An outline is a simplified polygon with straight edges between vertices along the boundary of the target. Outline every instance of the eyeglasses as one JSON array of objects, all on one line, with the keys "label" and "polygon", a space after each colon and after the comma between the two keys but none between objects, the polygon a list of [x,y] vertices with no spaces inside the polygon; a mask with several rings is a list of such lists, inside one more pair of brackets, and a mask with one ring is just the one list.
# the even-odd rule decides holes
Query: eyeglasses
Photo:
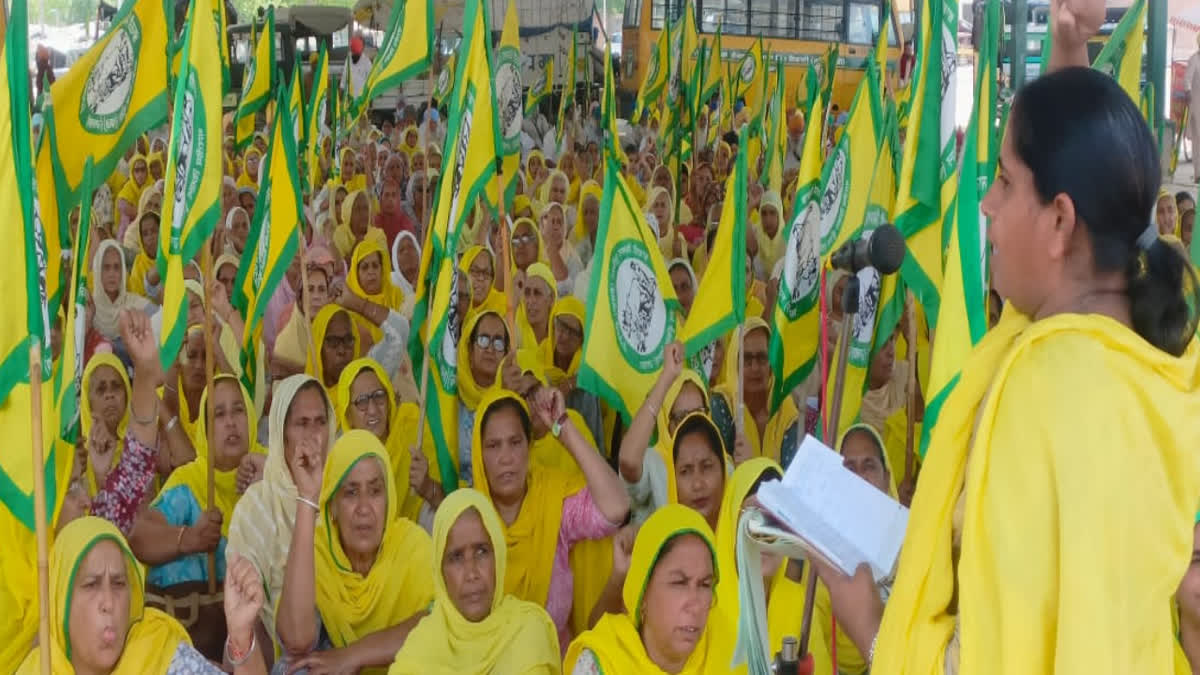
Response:
[{"label": "eyeglasses", "polygon": [[387,392],[381,388],[372,392],[361,395],[353,399],[352,403],[359,412],[366,412],[371,404],[381,406],[385,406],[387,401]]},{"label": "eyeglasses", "polygon": [[484,334],[479,334],[476,338],[475,342],[477,347],[482,350],[490,349],[495,352],[503,354],[506,353],[507,341],[505,337],[501,336],[492,336]]},{"label": "eyeglasses", "polygon": [[574,326],[560,318],[555,320],[555,330],[567,336],[570,336],[578,340],[582,340],[583,336],[583,333],[581,329],[576,329]]},{"label": "eyeglasses", "polygon": [[536,237],[532,234],[528,234],[515,237],[511,240],[514,246],[521,246],[530,244],[535,241]]},{"label": "eyeglasses", "polygon": [[350,334],[339,336],[327,335],[324,341],[324,345],[334,350],[345,349],[352,349],[354,346],[354,336]]}]

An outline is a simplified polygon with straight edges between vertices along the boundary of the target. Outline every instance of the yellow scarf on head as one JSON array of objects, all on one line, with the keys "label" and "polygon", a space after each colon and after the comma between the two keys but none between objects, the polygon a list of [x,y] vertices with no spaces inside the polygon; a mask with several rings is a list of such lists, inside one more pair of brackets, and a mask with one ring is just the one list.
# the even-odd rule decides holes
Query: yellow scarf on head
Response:
[{"label": "yellow scarf on head", "polygon": [[[561,522],[563,501],[583,487],[572,482],[561,472],[530,460],[526,481],[526,493],[517,519],[504,527],[509,566],[505,578],[505,592],[541,606],[546,605]],[[523,400],[511,391],[495,389],[486,393],[476,412],[472,446],[472,469],[475,488],[492,500],[483,457],[483,426],[488,411],[504,401],[512,401],[519,405],[523,415],[528,416],[529,412]]]},{"label": "yellow scarf on head", "polygon": [[532,150],[526,158],[526,178],[529,183],[532,184],[536,177],[536,170],[533,164],[533,160],[538,159],[540,164],[544,165],[545,162],[543,153],[538,150]]},{"label": "yellow scarf on head", "polygon": [[[782,477],[783,471],[778,463],[768,458],[756,457],[744,462],[735,469],[724,490],[716,535],[716,554],[721,569],[726,571],[716,589],[719,606],[723,608],[739,608],[738,574],[736,562],[737,528],[743,504],[757,481],[772,470]],[[736,610],[731,612],[736,615]]]},{"label": "yellow scarf on head", "polygon": [[[356,294],[376,304],[399,313],[403,310],[405,299],[404,293],[392,283],[390,275],[391,266],[389,258],[384,248],[372,238],[367,238],[355,245],[347,277],[347,287]],[[381,263],[380,274],[380,290],[376,293],[367,293],[361,284],[358,271],[359,264],[372,254],[379,254]],[[376,343],[382,338],[382,330],[371,322],[363,321]]]},{"label": "yellow scarf on head", "polygon": [[[360,340],[353,314],[336,304],[325,305],[317,314],[312,324],[313,348],[310,350],[306,373],[321,382],[330,398],[334,410],[342,409],[337,396],[338,390],[337,385],[325,386],[323,356],[322,358],[323,347],[329,325],[333,318],[339,314],[346,314],[350,324],[350,333],[353,338],[352,360],[360,357],[361,351]],[[337,418],[330,418],[331,426]]]},{"label": "yellow scarf on head", "polygon": [[139,296],[147,296],[147,275],[155,265],[155,257],[158,251],[147,251],[144,240],[141,235],[141,224],[143,219],[152,215],[158,219],[159,214],[148,209],[148,201],[157,193],[152,187],[143,192],[138,204],[138,213],[129,226],[136,244],[137,252],[127,282],[129,291]]},{"label": "yellow scarf on head", "polygon": [[[386,250],[387,244],[386,234],[379,228],[373,225],[369,215],[366,230],[361,239],[354,233],[351,227],[351,216],[354,204],[359,198],[367,200],[369,214],[371,210],[369,196],[360,188],[350,190],[342,204],[341,211],[341,224],[336,227],[333,234],[333,241],[340,257],[344,259],[349,259],[360,242],[371,241],[378,245],[381,250]],[[348,190],[351,185],[347,184]]]},{"label": "yellow scarf on head", "polygon": [[[196,424],[193,440],[197,455],[196,459],[174,470],[167,479],[159,494],[159,498],[173,487],[184,486],[189,488],[198,504],[205,508],[208,503],[207,481],[208,473],[208,436],[205,424]],[[222,523],[222,535],[228,537],[230,523],[235,508],[241,496],[237,489],[237,469],[227,471],[213,470],[214,480],[213,504],[224,516]],[[250,394],[235,376],[227,374],[220,374],[214,378],[214,384],[225,379],[237,384],[242,395],[247,422],[249,453],[267,455],[266,449],[255,441],[258,421]],[[205,415],[208,393],[207,388],[200,399],[200,415]]]},{"label": "yellow scarf on head", "polygon": [[486,391],[500,387],[501,375],[497,370],[495,382],[490,387],[484,387],[478,384],[471,368],[472,335],[478,323],[487,315],[494,315],[502,321],[507,339],[508,352],[512,353],[516,348],[512,343],[513,332],[502,314],[492,310],[484,309],[480,311],[468,313],[457,347],[457,374],[456,381],[459,397],[468,410],[475,411]]},{"label": "yellow scarf on head", "polygon": [[[228,551],[248,558],[260,574],[266,594],[260,617],[269,634],[275,635],[275,610],[282,592],[284,574],[294,526],[298,492],[285,459],[285,429],[287,416],[299,391],[310,383],[321,384],[307,375],[295,375],[276,383],[269,419],[269,445],[262,480],[249,486],[237,505],[229,529]],[[334,424],[334,411],[326,399],[329,426]],[[331,427],[329,437],[334,437]]]},{"label": "yellow scarf on head", "polygon": [[[789,395],[775,413],[771,415],[761,437],[753,416],[748,407],[744,412],[744,422],[743,427],[747,443],[755,456],[764,456],[769,457],[777,462],[781,461],[781,447],[784,436],[789,426],[800,419],[798,410]],[[724,399],[734,419],[738,413],[736,408],[738,367],[739,356],[742,345],[734,339],[727,341],[722,381],[712,392]],[[751,331],[762,329],[770,333],[770,328],[764,320],[757,316],[747,316],[742,334],[744,339]]]},{"label": "yellow scarf on head", "polygon": [[557,386],[564,380],[577,374],[580,366],[582,351],[582,341],[578,351],[574,354],[568,367],[565,371],[557,367],[554,361],[557,338],[555,323],[557,318],[563,316],[573,317],[579,321],[581,330],[586,324],[586,308],[582,301],[572,295],[567,295],[557,300],[554,304],[550,313],[548,334],[548,338],[542,346],[542,360],[545,364],[547,377],[551,385]]},{"label": "yellow scarf on head", "polygon": [[[571,671],[585,649],[593,654],[604,673],[636,673],[640,675],[665,675],[665,671],[652,661],[640,636],[643,596],[663,548],[676,536],[691,535],[700,537],[713,555],[714,582],[719,582],[720,575],[712,530],[699,514],[684,506],[673,504],[659,508],[642,526],[635,541],[630,567],[622,589],[626,612],[620,615],[606,614],[593,629],[578,636],[568,648],[564,662],[564,671]],[[710,675],[733,672],[729,666],[735,635],[727,631],[727,622],[722,611],[714,604],[709,614],[704,633],[679,675]]]},{"label": "yellow scarf on head", "polygon": [[[176,620],[161,611],[144,607],[144,584],[142,567],[133,556],[125,539],[113,524],[99,517],[86,516],[68,523],[56,536],[50,560],[50,581],[51,671],[55,675],[73,675],[70,619],[76,573],[86,557],[99,542],[113,541],[120,549],[125,561],[129,599],[129,627],[118,661],[110,672],[114,675],[146,674],[155,675],[167,673],[180,643],[191,644],[188,634]],[[34,647],[16,672],[21,675],[38,675],[42,672],[40,650]]]},{"label": "yellow scarf on head", "polygon": [[[446,497],[436,514],[433,527],[434,554],[433,558],[434,602],[431,611],[409,635],[389,671],[389,675],[525,675],[559,673],[559,648],[555,626],[542,607],[507,594],[499,580],[505,578],[508,553],[503,525],[487,497],[474,489],[462,488]],[[469,621],[458,611],[446,587],[442,567],[450,532],[461,516],[474,509],[479,515],[493,547],[496,583],[488,616],[477,622]]]},{"label": "yellow scarf on head", "polygon": [[[766,190],[763,194],[759,208],[760,218],[752,227],[752,233],[756,240],[758,247],[757,257],[761,260],[768,273],[773,269],[775,265],[783,256],[786,251],[787,239],[784,235],[784,210],[781,198],[777,193],[771,190]],[[769,207],[773,208],[777,216],[778,229],[774,237],[768,236],[761,224],[761,213],[763,209]]]},{"label": "yellow scarf on head", "polygon": [[598,204],[602,201],[603,191],[599,183],[593,180],[588,180],[581,185],[576,211],[576,220],[573,232],[573,240],[576,244],[585,240],[589,237],[586,224],[583,219],[583,209],[585,201],[589,199],[594,199]]},{"label": "yellow scarf on head", "polygon": [[[380,439],[385,445],[394,482],[398,485],[409,486],[409,470],[411,463],[411,450],[417,446],[416,428],[420,409],[412,403],[397,405],[394,391],[385,371],[376,360],[368,358],[360,358],[349,363],[338,380],[336,399],[341,402],[337,412],[339,425],[344,433],[353,429],[349,416],[349,410],[353,404],[351,392],[355,379],[364,372],[369,371],[375,374],[387,396],[388,406],[387,418],[389,422],[387,439]],[[405,490],[399,509],[400,515],[414,521],[418,518],[422,501],[420,497]]]},{"label": "yellow scarf on head", "polygon": [[[117,199],[125,201],[134,207],[139,205],[142,194],[145,189],[153,183],[149,174],[149,166],[145,157],[140,154],[134,154],[129,163],[129,176],[117,194]],[[146,165],[147,175],[146,180],[142,183],[137,183],[134,177],[134,166],[139,161]]]},{"label": "yellow scarf on head", "polygon": [[494,257],[488,249],[480,245],[475,245],[466,249],[459,261],[458,268],[467,278],[469,283],[471,278],[470,268],[481,254],[488,256],[492,263],[493,277],[493,284],[489,286],[487,296],[483,298],[475,298],[472,286],[472,293],[471,308],[477,311],[490,310],[502,315],[507,313],[507,299],[505,294],[497,290],[494,285],[497,268]]},{"label": "yellow scarf on head", "polygon": [[[433,596],[424,576],[433,565],[433,552],[430,538],[418,525],[397,515],[398,506],[407,494],[407,481],[398,486],[392,476],[386,450],[374,435],[364,430],[353,430],[344,434],[333,446],[325,462],[320,501],[321,510],[314,539],[315,552],[316,602],[323,626],[336,648],[346,647],[373,633],[395,626],[427,608]],[[354,571],[342,545],[332,503],[351,470],[363,460],[378,462],[386,484],[387,503],[381,540],[372,567],[365,576]]]},{"label": "yellow scarf on head", "polygon": [[[521,348],[543,351],[548,347],[552,349],[549,339],[549,315],[547,319],[547,337],[540,341],[538,340],[533,326],[528,319],[524,297],[522,297],[516,311],[516,324],[521,340]],[[541,262],[537,262],[530,265],[526,271],[526,286],[534,278],[540,279],[547,284],[551,298],[551,308],[557,300],[557,283],[549,266]]]},{"label": "yellow scarf on head", "polygon": [[[674,434],[670,424],[671,410],[680,394],[685,383],[691,383],[699,389],[704,400],[705,410],[692,412],[708,414],[711,409],[709,394],[699,374],[690,369],[685,369],[669,387],[662,406],[656,416],[656,438],[653,450],[658,453],[666,468],[667,494],[669,503],[677,503],[677,489],[674,464]],[[692,416],[689,412],[680,422]]]},{"label": "yellow scarf on head", "polygon": [[[1192,552],[1194,518],[1200,482],[1194,459],[1200,438],[1200,343],[1193,340],[1181,358],[1159,351],[1124,325],[1101,315],[1061,314],[1032,323],[1009,307],[967,358],[956,386],[939,411],[914,501],[894,585],[880,626],[872,673],[941,674],[947,645],[960,624],[959,673],[1099,672],[1146,673],[1186,672],[1187,664],[1177,663],[1170,617],[1173,596]],[[1137,509],[1116,497],[1136,485]],[[957,616],[946,611],[957,591]],[[962,535],[957,564],[954,535]]]},{"label": "yellow scarf on head", "polygon": [[515,245],[512,240],[518,236],[518,230],[523,226],[528,226],[537,243],[538,251],[535,259],[529,266],[539,262],[548,265],[548,260],[545,250],[545,245],[539,229],[536,223],[531,218],[519,218],[513,223],[510,241],[510,261],[509,259],[510,270],[515,278],[518,272],[524,271],[519,268],[515,261]]},{"label": "yellow scarf on head", "polygon": [[262,153],[255,147],[251,147],[243,153],[242,172],[238,177],[236,183],[237,188],[249,187],[257,191],[259,182],[257,177],[251,177],[245,168],[249,159],[252,155],[260,159],[258,171],[258,175],[261,176],[262,170],[261,161]]},{"label": "yellow scarf on head", "polygon": [[896,476],[894,472],[880,432],[869,424],[860,422],[852,425],[843,432],[838,440],[837,447],[837,453],[842,454],[847,436],[851,433],[857,431],[869,434],[872,439],[880,449],[883,467],[889,473],[889,496],[896,500],[898,493]]},{"label": "yellow scarf on head", "polygon": [[[94,413],[90,400],[91,378],[100,367],[106,366],[111,368],[118,374],[125,388],[126,405],[116,431],[116,445],[112,460],[112,467],[116,466],[122,456],[124,444],[124,438],[130,417],[131,386],[124,364],[113,353],[96,353],[88,362],[81,377],[80,418],[82,438],[88,439],[94,420]],[[101,487],[97,482],[96,475],[89,458],[85,467],[86,483],[89,497],[94,497]]]}]

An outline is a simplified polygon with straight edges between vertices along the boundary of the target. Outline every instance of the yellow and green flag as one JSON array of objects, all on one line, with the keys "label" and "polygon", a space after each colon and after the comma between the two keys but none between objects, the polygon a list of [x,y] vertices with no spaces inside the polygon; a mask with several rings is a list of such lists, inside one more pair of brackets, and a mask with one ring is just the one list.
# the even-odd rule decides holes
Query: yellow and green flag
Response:
[{"label": "yellow and green flag", "polygon": [[439,102],[446,100],[452,90],[454,76],[456,68],[456,61],[457,53],[451,55],[440,71],[434,85],[432,93],[433,99]]},{"label": "yellow and green flag", "polygon": [[628,424],[652,387],[661,369],[665,347],[676,339],[679,305],[658,246],[656,235],[649,228],[640,205],[632,195],[615,161],[607,161],[594,264],[588,295],[588,315],[578,379],[580,387],[604,400]]},{"label": "yellow and green flag", "polygon": [[604,126],[605,144],[611,156],[624,165],[628,164],[629,160],[621,146],[617,118],[616,86],[615,75],[613,71],[612,59],[606,56],[605,61],[605,76],[602,106],[602,117]]},{"label": "yellow and green flag", "polygon": [[189,9],[181,69],[173,95],[174,118],[171,125],[157,263],[159,272],[164,281],[160,356],[164,370],[170,369],[185,338],[188,305],[182,269],[202,251],[220,217],[222,182],[222,148],[221,65],[216,34],[195,17],[211,17],[211,0],[194,0]]},{"label": "yellow and green flag", "polygon": [[667,82],[670,64],[669,45],[671,36],[669,30],[662,30],[656,45],[650,53],[643,81],[640,86],[635,105],[635,109],[631,121],[635,124],[640,123],[644,111],[651,105],[658,101]]},{"label": "yellow and green flag", "polygon": [[459,234],[468,214],[486,190],[495,172],[501,145],[495,105],[489,44],[491,35],[486,2],[482,0],[467,0],[461,55],[450,101],[449,123],[444,161],[446,179],[439,182],[432,222],[423,252],[412,324],[419,328],[411,333],[409,349],[413,364],[421,364],[428,350],[429,379],[421,384],[426,396],[427,429],[431,432],[442,486],[448,493],[458,487],[456,471],[458,402],[456,396],[457,346],[463,318],[456,314],[457,250]]},{"label": "yellow and green flag", "polygon": [[525,108],[525,115],[531,115],[534,113],[541,102],[552,94],[554,79],[554,59],[550,58],[545,61],[540,75],[533,84],[529,87]]},{"label": "yellow and green flag", "polygon": [[304,122],[304,110],[303,93],[300,78],[301,65],[298,59],[292,69],[292,76],[288,91],[287,106],[289,114],[289,118],[293,125],[293,134],[294,144],[297,150],[296,157],[297,161],[303,148],[306,129]]},{"label": "yellow and green flag", "polygon": [[[726,195],[710,259],[695,295],[695,301],[682,329],[680,340],[684,343],[687,356],[691,358],[744,322],[746,313],[746,212],[748,175],[746,143],[739,142],[734,170],[726,181]],[[702,364],[707,375],[711,364]]]},{"label": "yellow and green flag", "polygon": [[388,25],[382,45],[376,55],[370,72],[358,98],[353,101],[351,116],[354,120],[369,107],[369,103],[378,96],[427,70],[432,62],[434,43],[433,0],[406,0],[402,2],[393,2]]},{"label": "yellow and green flag", "polygon": [[761,122],[766,94],[767,66],[763,53],[763,45],[761,35],[755,42],[752,48],[746,53],[741,61],[736,75],[737,79],[734,94],[735,99],[743,99],[745,104],[749,111],[752,128]]},{"label": "yellow and green flag", "polygon": [[275,23],[274,6],[269,6],[266,11],[266,20],[254,43],[253,54],[243,75],[241,95],[236,113],[235,130],[235,146],[240,151],[247,147],[253,138],[256,114],[265,108],[275,88],[276,69],[274,43],[275,39]]},{"label": "yellow and green flag", "polygon": [[820,222],[820,186],[822,167],[826,100],[819,86],[810,105],[798,175],[794,211],[785,225],[784,236],[787,243],[776,302],[772,309],[769,354],[772,371],[771,411],[775,412],[787,396],[809,377],[815,364],[819,342],[820,318],[818,305],[821,273]]},{"label": "yellow and green flag", "polygon": [[[787,150],[788,137],[787,118],[785,107],[784,87],[777,84],[771,91],[771,97],[765,118],[766,122],[764,151],[764,163],[760,182],[768,189],[778,194],[782,188],[783,165]],[[783,65],[782,58],[777,57],[775,68],[778,83],[783,81]]]},{"label": "yellow and green flag", "polygon": [[[494,86],[497,99],[496,103],[502,159],[499,180],[494,183],[499,185],[507,213],[515,195],[518,176],[521,170],[521,135],[524,118],[522,97],[523,91],[522,62],[520,48],[518,10],[516,0],[509,0],[501,39],[495,54]],[[497,195],[493,194],[488,199],[493,204],[497,204]]]},{"label": "yellow and green flag", "polygon": [[953,190],[947,183],[953,174],[956,160],[955,114],[955,65],[957,61],[957,44],[953,38],[957,30],[958,3],[953,0],[923,0],[920,16],[919,52],[913,77],[906,137],[902,158],[898,192],[892,219],[905,238],[908,248],[900,273],[906,284],[924,308],[930,322],[935,321],[938,313],[944,248],[942,223]]},{"label": "yellow and green flag", "polygon": [[975,107],[965,138],[964,147],[956,181],[956,197],[946,215],[950,223],[942,286],[940,290],[941,307],[933,333],[931,367],[928,386],[931,397],[926,408],[920,447],[922,456],[927,448],[930,433],[947,398],[957,382],[962,367],[971,351],[988,330],[988,312],[987,250],[985,234],[986,221],[980,210],[980,203],[994,176],[994,165],[989,166],[988,147],[996,145],[993,125],[996,109],[994,46],[998,39],[1001,0],[988,0],[983,45],[975,85]]},{"label": "yellow and green flag", "polygon": [[[262,331],[262,320],[268,303],[284,278],[289,264],[298,253],[300,226],[303,215],[298,159],[294,133],[297,123],[292,117],[293,111],[284,102],[293,94],[281,89],[276,104],[277,113],[271,127],[271,138],[263,167],[255,215],[240,262],[234,285],[233,304],[242,314],[245,320],[241,344],[242,379],[248,391],[256,392],[258,384],[258,348]],[[299,80],[294,80],[291,87],[299,88]]]},{"label": "yellow and green flag", "polygon": [[323,155],[323,144],[325,139],[332,136],[328,113],[329,97],[328,85],[329,73],[328,53],[323,42],[320,49],[316,66],[313,72],[312,89],[305,115],[306,139],[305,155],[307,160],[307,173],[305,179],[310,190],[318,185],[321,175],[320,163]]},{"label": "yellow and green flag", "polygon": [[718,93],[725,75],[725,71],[721,56],[722,50],[721,44],[722,24],[719,25],[711,47],[705,50],[704,74],[702,79],[698,97],[700,105],[707,105],[714,94]]},{"label": "yellow and green flag", "polygon": [[1115,78],[1132,101],[1140,102],[1142,95],[1141,83],[1147,4],[1146,0],[1135,0],[1122,17],[1093,63],[1093,67]]},{"label": "yellow and green flag", "polygon": [[578,49],[578,42],[572,32],[570,52],[567,56],[567,72],[560,95],[560,101],[557,122],[556,144],[561,144],[566,125],[568,121],[567,112],[574,100],[577,81],[576,65],[577,61],[576,53]]}]

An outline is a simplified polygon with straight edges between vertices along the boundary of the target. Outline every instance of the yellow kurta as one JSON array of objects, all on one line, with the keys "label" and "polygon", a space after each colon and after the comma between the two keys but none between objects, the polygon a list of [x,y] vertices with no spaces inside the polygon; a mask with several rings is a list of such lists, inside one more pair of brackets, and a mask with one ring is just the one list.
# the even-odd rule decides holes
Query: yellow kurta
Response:
[{"label": "yellow kurta", "polygon": [[[1200,446],[1200,345],[1195,340],[1179,359],[1157,350],[1125,326],[1101,315],[1058,315],[1032,324],[1008,307],[1000,322],[971,353],[954,391],[940,412],[914,500],[896,582],[882,621],[872,672],[884,675],[942,673],[946,647],[959,625],[959,673],[1181,673],[1171,625],[1172,600],[1192,553],[1192,530],[1200,484],[1195,452]],[[961,534],[961,554],[955,566],[951,535]],[[949,607],[957,584],[957,614]]]}]

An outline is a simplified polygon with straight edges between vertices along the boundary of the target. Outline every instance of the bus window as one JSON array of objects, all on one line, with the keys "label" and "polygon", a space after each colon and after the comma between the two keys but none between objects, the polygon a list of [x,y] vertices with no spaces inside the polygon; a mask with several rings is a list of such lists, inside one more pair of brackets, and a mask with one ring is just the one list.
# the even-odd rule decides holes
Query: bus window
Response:
[{"label": "bus window", "polygon": [[701,28],[704,32],[715,32],[718,25],[722,25],[722,33],[732,35],[749,35],[749,14],[747,5],[757,0],[703,0]]},{"label": "bus window", "polygon": [[682,13],[684,3],[683,0],[651,0],[651,28],[655,30],[661,30],[663,27],[663,17],[669,13],[669,18],[673,23]]},{"label": "bus window", "polygon": [[797,3],[801,0],[753,0],[750,12],[750,34],[766,37],[780,37],[785,38],[794,36],[796,32],[794,19],[796,15]]},{"label": "bus window", "polygon": [[852,44],[874,44],[878,36],[880,25],[880,9],[877,3],[850,2],[847,24],[847,43]]},{"label": "bus window", "polygon": [[626,28],[635,28],[639,26],[641,13],[642,4],[643,0],[626,0],[623,27]]},{"label": "bus window", "polygon": [[832,42],[839,42],[843,40],[842,33],[843,4],[836,0],[805,0],[800,15],[800,24],[798,38],[804,40]]}]

